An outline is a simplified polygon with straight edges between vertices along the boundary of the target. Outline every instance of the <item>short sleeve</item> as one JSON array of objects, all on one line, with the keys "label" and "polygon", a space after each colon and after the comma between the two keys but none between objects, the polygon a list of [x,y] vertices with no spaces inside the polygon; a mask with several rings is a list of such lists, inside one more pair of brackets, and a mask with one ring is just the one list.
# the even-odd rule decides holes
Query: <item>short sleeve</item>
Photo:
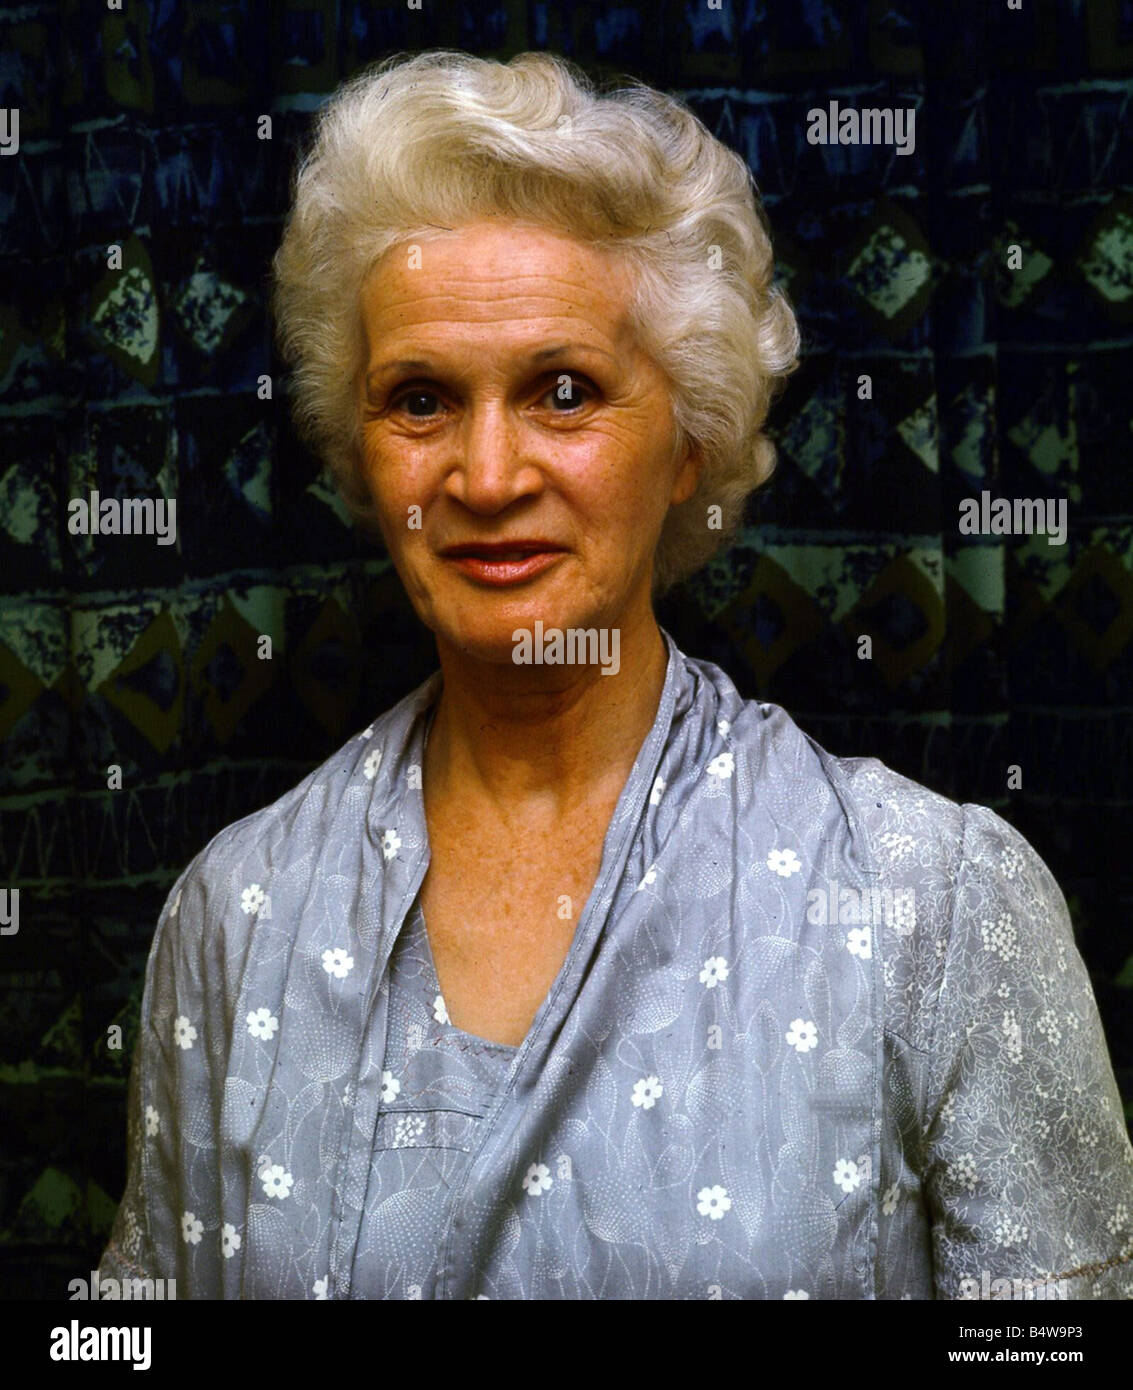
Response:
[{"label": "short sleeve", "polygon": [[207,1230],[216,1243],[217,1159],[215,1119],[220,1110],[209,1053],[217,1051],[217,1024],[205,991],[201,944],[204,936],[205,885],[196,860],[186,869],[169,895],[162,912],[147,963],[138,1037],[130,1072],[127,1130],[128,1168],[126,1189],[99,1267],[100,1278],[176,1280],[176,1297],[210,1296],[209,1258],[196,1252]]},{"label": "short sleeve", "polygon": [[[1046,865],[1021,834],[988,808],[966,805],[964,809],[963,852],[956,891],[932,1038],[927,1099],[925,1195],[931,1218],[936,1297],[943,1299],[992,1297],[1133,1298],[1133,1154],[1093,992],[1075,940],[1064,896]],[[1043,1285],[1027,1292],[1026,1281]]]}]

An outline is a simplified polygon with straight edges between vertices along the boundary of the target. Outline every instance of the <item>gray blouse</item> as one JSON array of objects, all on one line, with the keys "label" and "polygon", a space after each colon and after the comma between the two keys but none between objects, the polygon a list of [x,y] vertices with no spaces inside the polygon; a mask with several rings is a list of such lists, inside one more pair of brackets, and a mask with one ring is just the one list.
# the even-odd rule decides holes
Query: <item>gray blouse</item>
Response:
[{"label": "gray blouse", "polygon": [[990,809],[951,802],[870,759],[831,757],[773,704],[744,701],[719,667],[683,655],[666,632],[669,661],[658,713],[613,812],[596,881],[561,970],[518,1049],[474,1038],[448,1023],[416,898],[430,859],[420,774],[439,672],[275,803],[219,832],[170,890],[149,958],[130,1088],[128,1184],[100,1270],[101,1278],[175,1278],[177,1298],[896,1299],[905,1298],[1133,1298],[1133,1156],[1093,994],[1057,882],[1024,838]]}]

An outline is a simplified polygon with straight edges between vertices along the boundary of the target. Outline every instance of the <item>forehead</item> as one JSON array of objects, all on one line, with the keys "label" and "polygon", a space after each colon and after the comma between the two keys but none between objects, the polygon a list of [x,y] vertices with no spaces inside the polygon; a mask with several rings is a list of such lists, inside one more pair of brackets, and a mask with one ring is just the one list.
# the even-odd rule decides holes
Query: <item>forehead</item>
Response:
[{"label": "forehead", "polygon": [[495,323],[505,320],[583,320],[614,338],[624,329],[630,284],[625,266],[610,252],[585,244],[566,233],[531,224],[493,219],[418,239],[408,239],[390,248],[371,270],[362,287],[363,314],[370,328],[385,334],[404,328],[429,325]]}]

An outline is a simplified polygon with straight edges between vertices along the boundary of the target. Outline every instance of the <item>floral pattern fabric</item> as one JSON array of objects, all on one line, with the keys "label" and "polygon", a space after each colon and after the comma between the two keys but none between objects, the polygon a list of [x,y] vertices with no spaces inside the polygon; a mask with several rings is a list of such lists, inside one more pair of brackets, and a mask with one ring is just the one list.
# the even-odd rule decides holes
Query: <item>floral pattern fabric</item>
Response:
[{"label": "floral pattern fabric", "polygon": [[870,759],[837,759],[818,746],[776,705],[743,700],[719,667],[685,656],[665,633],[670,659],[659,707],[609,824],[597,879],[564,964],[519,1048],[484,1043],[452,1027],[435,979],[416,897],[429,863],[420,774],[439,672],[274,804],[224,829],[190,863],[168,896],[151,949],[131,1081],[129,1182],[101,1268],[104,1277],[176,1277],[179,1297],[311,1298],[870,1299],[988,1297],[992,1280],[1028,1280],[1068,1298],[1133,1298],[1133,1157],[1093,995],[1058,884],[1027,842],[993,811],[939,796]]}]

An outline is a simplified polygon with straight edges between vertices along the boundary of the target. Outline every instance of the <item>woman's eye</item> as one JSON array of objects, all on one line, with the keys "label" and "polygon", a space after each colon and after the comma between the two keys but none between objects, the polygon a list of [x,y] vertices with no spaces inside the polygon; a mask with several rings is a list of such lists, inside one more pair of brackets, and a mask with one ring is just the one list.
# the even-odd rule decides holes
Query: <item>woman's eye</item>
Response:
[{"label": "woman's eye", "polygon": [[554,402],[552,409],[558,412],[567,411],[578,408],[590,394],[588,390],[578,379],[571,376],[564,381],[560,379],[543,397],[544,401],[550,399]]},{"label": "woman's eye", "polygon": [[419,410],[413,407],[418,403],[431,401],[436,402],[438,399],[435,393],[422,389],[414,389],[406,392],[394,402],[395,406],[406,408],[408,413],[415,418],[429,418],[434,412],[427,409]]}]

